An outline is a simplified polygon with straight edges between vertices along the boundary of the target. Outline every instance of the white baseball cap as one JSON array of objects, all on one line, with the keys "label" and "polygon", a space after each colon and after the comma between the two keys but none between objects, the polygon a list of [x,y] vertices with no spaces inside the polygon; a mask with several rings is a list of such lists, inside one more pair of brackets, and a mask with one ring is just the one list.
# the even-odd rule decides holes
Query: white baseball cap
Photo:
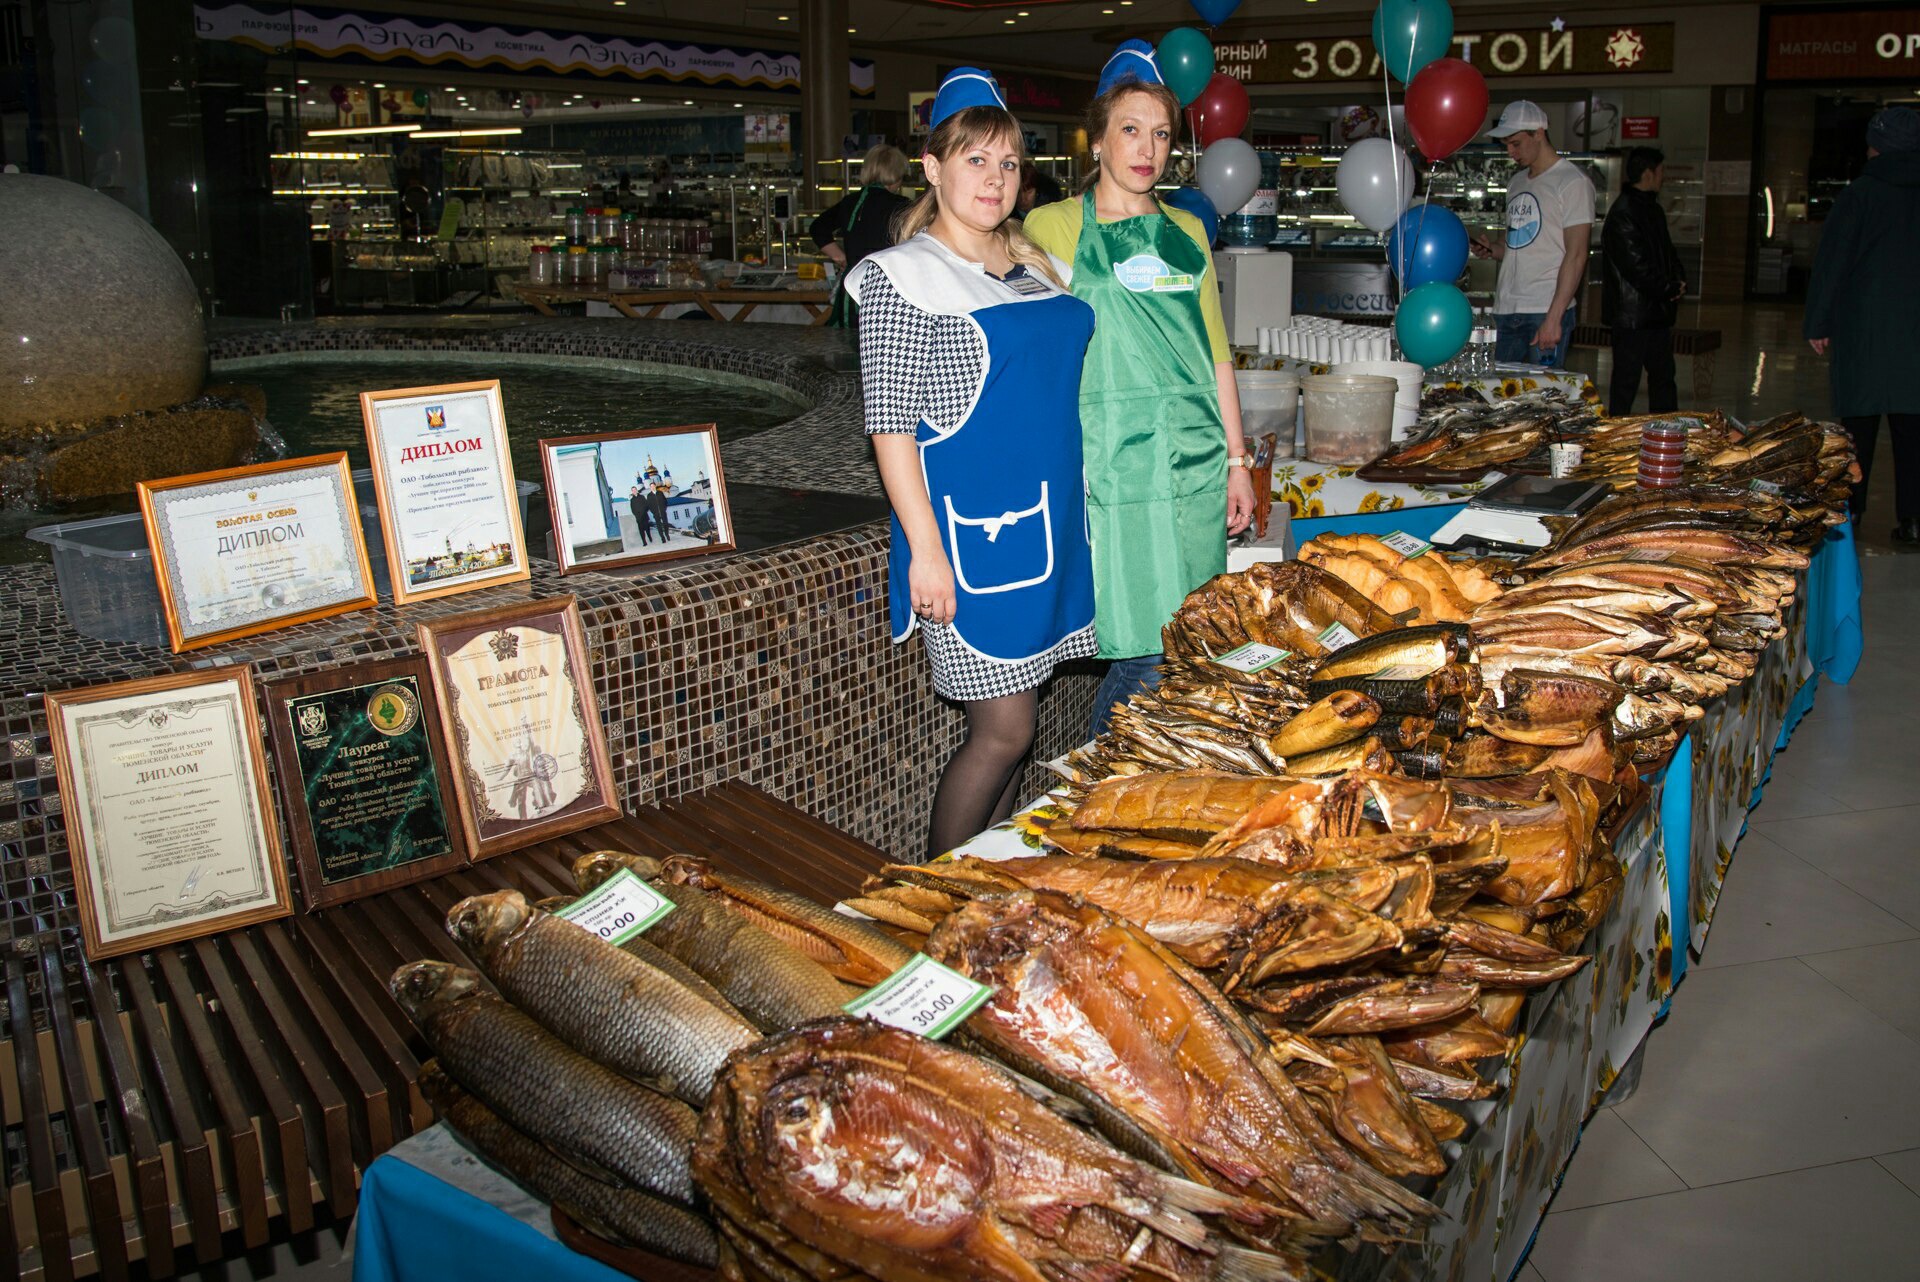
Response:
[{"label": "white baseball cap", "polygon": [[1515,100],[1504,109],[1496,125],[1488,131],[1488,136],[1497,139],[1502,139],[1515,133],[1527,130],[1545,129],[1549,127],[1548,117],[1541,107],[1529,100]]}]

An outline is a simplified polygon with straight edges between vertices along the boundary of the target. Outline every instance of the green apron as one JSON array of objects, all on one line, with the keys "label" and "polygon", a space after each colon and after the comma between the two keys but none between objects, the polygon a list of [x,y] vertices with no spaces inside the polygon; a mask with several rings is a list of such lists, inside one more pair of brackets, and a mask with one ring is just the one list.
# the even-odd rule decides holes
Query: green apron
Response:
[{"label": "green apron", "polygon": [[[846,291],[844,282],[847,273],[855,264],[849,263],[836,282],[832,297],[826,326],[836,328],[852,328],[856,325],[858,308]],[[875,187],[873,183],[863,187],[848,219],[849,228],[856,222],[866,199]]]},{"label": "green apron", "polygon": [[1098,323],[1085,359],[1080,396],[1100,656],[1126,659],[1161,652],[1161,630],[1189,592],[1226,568],[1226,447],[1217,380],[1201,306],[1203,289],[1212,288],[1209,255],[1164,212],[1100,224],[1091,189],[1084,195],[1082,227],[1073,268],[1073,293],[1094,306]]}]

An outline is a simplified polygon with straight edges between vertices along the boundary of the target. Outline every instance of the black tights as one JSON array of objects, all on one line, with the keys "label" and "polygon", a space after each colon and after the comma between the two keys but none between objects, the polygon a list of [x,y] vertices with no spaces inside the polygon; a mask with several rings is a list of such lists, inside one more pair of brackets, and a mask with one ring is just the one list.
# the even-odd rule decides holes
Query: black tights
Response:
[{"label": "black tights", "polygon": [[967,723],[966,739],[947,762],[934,797],[926,856],[931,859],[949,851],[991,825],[1011,817],[1024,763],[1035,736],[1038,690],[1030,690],[1010,695],[962,703]]}]

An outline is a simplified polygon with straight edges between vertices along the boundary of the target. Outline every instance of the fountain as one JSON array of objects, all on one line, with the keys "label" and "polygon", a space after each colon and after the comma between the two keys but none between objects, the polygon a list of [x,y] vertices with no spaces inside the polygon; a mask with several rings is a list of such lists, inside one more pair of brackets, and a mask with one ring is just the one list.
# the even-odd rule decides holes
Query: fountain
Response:
[{"label": "fountain", "polygon": [[130,492],[138,480],[216,469],[248,461],[260,446],[264,403],[246,388],[206,386],[206,336],[194,283],[171,247],[151,226],[111,198],[69,181],[31,174],[2,174],[0,178],[0,363],[0,500],[13,503],[41,500],[68,501]]}]

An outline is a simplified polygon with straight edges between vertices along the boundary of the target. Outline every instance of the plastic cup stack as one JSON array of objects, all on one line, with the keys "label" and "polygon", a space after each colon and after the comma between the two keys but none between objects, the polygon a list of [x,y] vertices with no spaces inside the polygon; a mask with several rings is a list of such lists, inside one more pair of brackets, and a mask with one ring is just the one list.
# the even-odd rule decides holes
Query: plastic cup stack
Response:
[{"label": "plastic cup stack", "polygon": [[1661,420],[1644,424],[1641,430],[1638,483],[1641,488],[1670,488],[1679,486],[1682,481],[1687,440],[1688,423],[1677,420]]}]

